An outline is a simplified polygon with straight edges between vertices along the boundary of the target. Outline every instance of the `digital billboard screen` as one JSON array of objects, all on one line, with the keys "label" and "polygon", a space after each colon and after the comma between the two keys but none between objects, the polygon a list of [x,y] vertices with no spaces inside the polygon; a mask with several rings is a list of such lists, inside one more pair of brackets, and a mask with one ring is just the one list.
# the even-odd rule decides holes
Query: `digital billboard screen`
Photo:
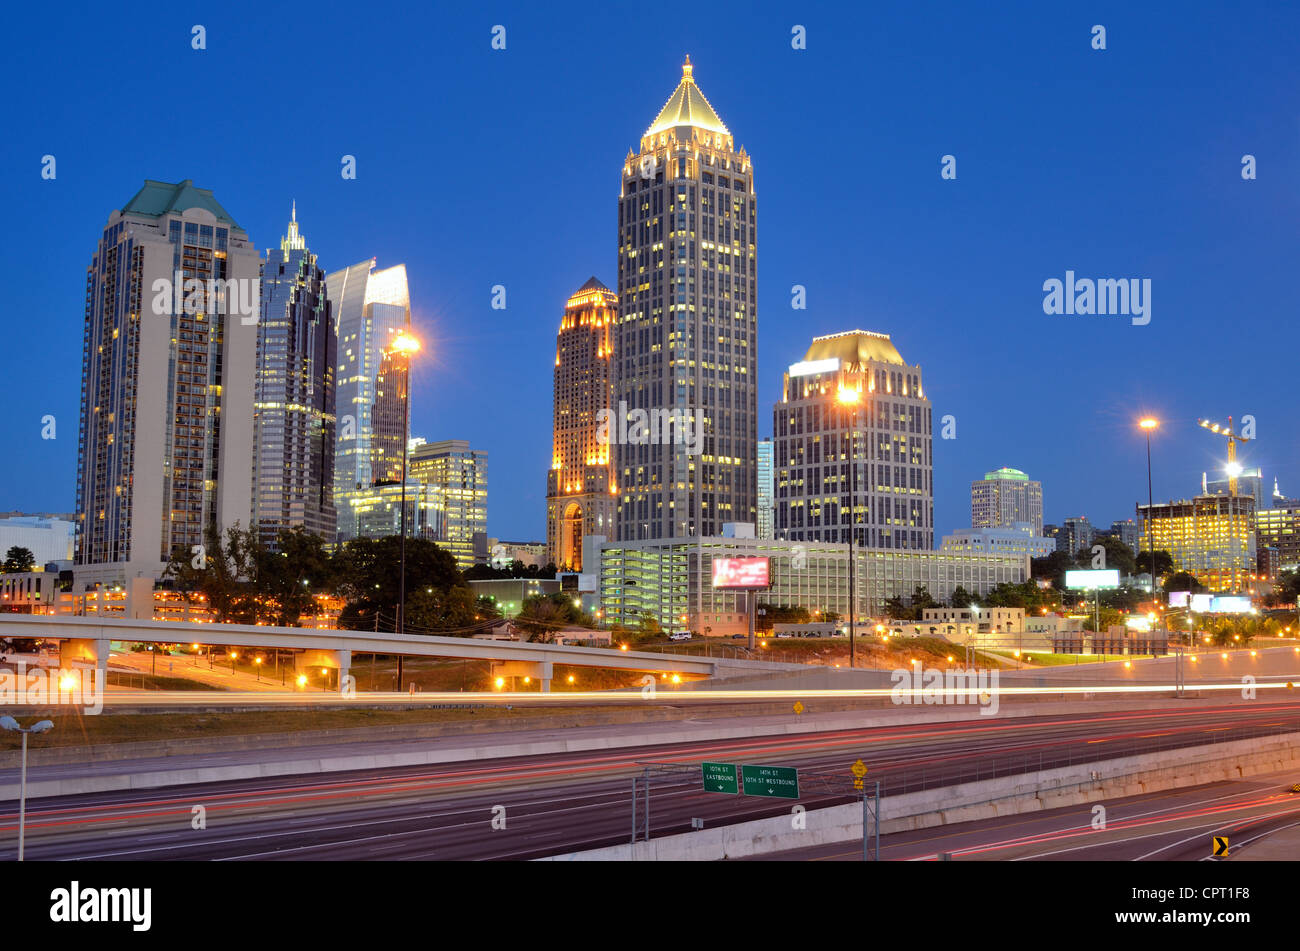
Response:
[{"label": "digital billboard screen", "polygon": [[1186,607],[1190,601],[1191,593],[1186,591],[1177,591],[1173,592],[1169,592],[1168,598],[1170,607]]},{"label": "digital billboard screen", "polygon": [[1104,569],[1102,570],[1071,570],[1066,572],[1065,584],[1067,588],[1078,589],[1092,589],[1115,588],[1119,587],[1119,572],[1115,569]]},{"label": "digital billboard screen", "polygon": [[712,563],[712,587],[719,589],[733,589],[748,590],[765,589],[770,586],[769,561],[768,557],[756,556],[755,557],[715,558]]}]

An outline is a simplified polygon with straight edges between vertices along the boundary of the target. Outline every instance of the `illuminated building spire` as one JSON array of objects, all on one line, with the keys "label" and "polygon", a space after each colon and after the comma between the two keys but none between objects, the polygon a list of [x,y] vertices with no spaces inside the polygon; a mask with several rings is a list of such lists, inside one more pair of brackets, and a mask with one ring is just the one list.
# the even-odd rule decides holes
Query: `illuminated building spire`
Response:
[{"label": "illuminated building spire", "polygon": [[286,236],[282,239],[281,246],[283,252],[287,255],[289,251],[306,249],[305,239],[300,233],[296,219],[296,200],[292,203],[291,219]]}]

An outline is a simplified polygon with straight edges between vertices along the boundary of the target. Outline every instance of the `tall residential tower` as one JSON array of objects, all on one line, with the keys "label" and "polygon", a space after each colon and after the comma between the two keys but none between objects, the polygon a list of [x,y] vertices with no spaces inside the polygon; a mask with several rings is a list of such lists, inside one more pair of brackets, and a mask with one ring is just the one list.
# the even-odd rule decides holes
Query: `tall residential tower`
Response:
[{"label": "tall residential tower", "polygon": [[752,164],[696,84],[688,57],[679,84],[640,140],[639,151],[628,151],[622,170],[618,215],[618,326],[615,343],[614,405],[620,413],[673,414],[689,423],[694,439],[668,438],[666,427],[657,438],[620,438],[614,446],[615,478],[618,494],[617,537],[622,540],[719,535],[724,522],[756,522],[757,381],[756,376],[756,203]]},{"label": "tall residential tower", "polygon": [[547,481],[547,544],[550,561],[562,569],[582,571],[582,540],[585,535],[613,535],[616,484],[611,476],[609,439],[601,440],[599,423],[603,417],[608,431],[612,392],[613,330],[617,314],[618,297],[593,276],[568,300],[557,338],[553,393],[553,458]]},{"label": "tall residential tower", "polygon": [[[87,272],[78,467],[76,581],[78,588],[95,583],[114,584],[157,579],[173,551],[193,552],[205,543],[205,530],[251,524],[252,409],[256,355],[259,255],[243,230],[208,191],[187,180],[177,184],[148,181],[122,209],[111,213]],[[143,609],[152,617],[152,600]]]},{"label": "tall residential tower", "polygon": [[325,276],[298,229],[295,203],[287,231],[278,250],[269,249],[262,268],[261,309],[257,332],[257,369],[254,393],[254,517],[263,541],[275,549],[279,532],[301,527],[333,544],[336,526],[334,492],[336,334],[330,305],[325,292]]}]

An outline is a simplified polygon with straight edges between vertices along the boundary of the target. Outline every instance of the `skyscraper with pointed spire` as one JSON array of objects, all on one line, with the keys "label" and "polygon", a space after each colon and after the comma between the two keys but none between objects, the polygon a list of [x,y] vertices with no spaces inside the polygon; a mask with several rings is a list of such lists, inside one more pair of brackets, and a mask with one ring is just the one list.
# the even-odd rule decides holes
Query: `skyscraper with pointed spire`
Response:
[{"label": "skyscraper with pointed spire", "polygon": [[607,426],[612,394],[613,331],[617,313],[618,297],[594,276],[568,299],[557,338],[554,374],[553,456],[547,484],[548,548],[550,560],[561,569],[582,571],[582,540],[585,535],[612,535],[615,506],[609,442],[601,439],[600,422],[604,413]]},{"label": "skyscraper with pointed spire", "polygon": [[615,407],[630,414],[685,413],[696,439],[625,439],[614,444],[618,540],[717,535],[726,522],[757,521],[756,202],[752,163],[696,84],[688,56],[678,86],[641,138],[638,152],[629,150],[622,169],[618,219],[618,327],[615,344]]},{"label": "skyscraper with pointed spire", "polygon": [[278,250],[268,249],[262,272],[254,401],[254,520],[263,541],[275,549],[280,531],[303,528],[333,544],[336,527],[334,488],[336,338],[331,305],[326,293],[325,276],[299,229],[294,202],[288,227]]}]

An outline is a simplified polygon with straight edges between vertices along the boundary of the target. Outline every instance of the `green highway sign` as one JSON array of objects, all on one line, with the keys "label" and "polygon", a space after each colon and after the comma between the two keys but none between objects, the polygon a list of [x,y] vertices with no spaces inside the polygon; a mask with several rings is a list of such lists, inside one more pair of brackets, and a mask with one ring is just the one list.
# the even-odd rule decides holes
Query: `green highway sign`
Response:
[{"label": "green highway sign", "polygon": [[703,791],[709,792],[735,794],[739,792],[736,768],[734,764],[711,762],[702,762]]},{"label": "green highway sign", "polygon": [[741,770],[744,795],[794,799],[800,798],[796,768],[754,765],[742,765]]}]

